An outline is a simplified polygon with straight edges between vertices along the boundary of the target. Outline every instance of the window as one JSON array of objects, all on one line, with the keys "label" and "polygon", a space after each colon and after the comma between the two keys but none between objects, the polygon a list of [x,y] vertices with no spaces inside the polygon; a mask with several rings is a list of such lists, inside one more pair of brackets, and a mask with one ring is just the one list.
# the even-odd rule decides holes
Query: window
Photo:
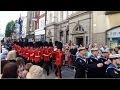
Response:
[{"label": "window", "polygon": [[44,29],[45,25],[45,18],[41,18],[39,21],[39,29]]},{"label": "window", "polygon": [[52,42],[52,39],[50,37],[49,42]]},{"label": "window", "polygon": [[58,11],[58,21],[59,23],[61,19],[59,18],[61,18],[60,11]]},{"label": "window", "polygon": [[83,27],[81,26],[83,25],[79,25],[79,31],[84,31]]},{"label": "window", "polygon": [[88,45],[88,36],[86,36],[86,45]]},{"label": "window", "polygon": [[63,31],[61,31],[60,34],[60,41],[64,40],[63,39]]},{"label": "window", "polygon": [[78,31],[78,27],[74,30],[77,31]]},{"label": "window", "polygon": [[69,37],[69,30],[67,30],[66,33],[66,43],[68,43]]},{"label": "window", "polygon": [[60,11],[60,19],[62,22],[63,18],[63,11]]},{"label": "window", "polygon": [[85,28],[81,27],[83,26],[78,24],[75,28],[76,33],[77,32],[81,32],[82,31],[83,33],[84,29]]},{"label": "window", "polygon": [[45,41],[44,40],[45,35],[41,35],[41,41]]},{"label": "window", "polygon": [[51,24],[52,21],[52,13],[50,13],[49,18]]}]

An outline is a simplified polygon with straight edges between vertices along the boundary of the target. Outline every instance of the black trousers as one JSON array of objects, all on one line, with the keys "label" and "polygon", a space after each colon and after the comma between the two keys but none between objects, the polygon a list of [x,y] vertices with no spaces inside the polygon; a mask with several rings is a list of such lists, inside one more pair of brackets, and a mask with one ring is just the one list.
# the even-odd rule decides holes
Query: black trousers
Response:
[{"label": "black trousers", "polygon": [[56,66],[55,64],[56,72],[55,70],[55,75],[61,78],[62,78],[61,70],[61,66]]},{"label": "black trousers", "polygon": [[74,66],[75,66],[75,64],[76,56],[70,55],[72,56],[70,56],[72,60],[71,65]]},{"label": "black trousers", "polygon": [[43,68],[47,71],[47,75],[49,75],[49,68],[50,66],[52,70],[52,61],[51,60],[47,62],[45,62],[45,67]]}]

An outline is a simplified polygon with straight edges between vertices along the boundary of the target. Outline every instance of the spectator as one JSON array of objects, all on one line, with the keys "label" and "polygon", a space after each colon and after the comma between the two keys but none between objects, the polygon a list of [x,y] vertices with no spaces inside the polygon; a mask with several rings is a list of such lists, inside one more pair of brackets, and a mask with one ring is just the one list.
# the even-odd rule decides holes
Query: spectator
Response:
[{"label": "spectator", "polygon": [[17,57],[16,60],[17,65],[20,66],[25,66],[25,63],[23,58],[19,57]]},{"label": "spectator", "polygon": [[15,58],[16,60],[16,54],[15,50],[13,50],[9,52],[6,59],[7,60],[11,62],[16,62]]},{"label": "spectator", "polygon": [[16,63],[18,67],[18,74],[20,78],[22,78],[22,74],[24,70],[25,63],[23,58],[19,57],[16,58]]},{"label": "spectator", "polygon": [[73,45],[70,50],[70,56],[72,60],[71,64],[74,65],[74,62],[76,58],[77,49],[75,45]]},{"label": "spectator", "polygon": [[9,51],[5,50],[0,54],[1,61],[3,60],[7,60],[6,59],[8,52]]},{"label": "spectator", "polygon": [[6,63],[7,65],[8,61],[4,60],[2,61],[1,62],[1,75],[3,73],[3,69]]},{"label": "spectator", "polygon": [[43,68],[39,67],[41,66],[33,65],[29,70],[29,72],[27,74],[26,79],[44,79],[45,78],[43,72]]},{"label": "spectator", "polygon": [[87,58],[88,58],[92,55],[91,48],[92,47],[88,47],[87,49],[86,47],[87,53]]},{"label": "spectator", "polygon": [[115,50],[114,49],[110,49],[110,54],[113,54],[111,55],[116,54]]},{"label": "spectator", "polygon": [[10,62],[8,63],[4,66],[3,71],[2,78],[18,78],[17,68],[18,70],[17,65],[17,64],[13,62]]},{"label": "spectator", "polygon": [[24,70],[22,74],[22,78],[26,78],[26,76],[29,71],[29,70],[33,64],[31,63],[27,63],[24,68]]},{"label": "spectator", "polygon": [[103,46],[104,45],[100,45],[100,50],[103,51],[105,50]]}]

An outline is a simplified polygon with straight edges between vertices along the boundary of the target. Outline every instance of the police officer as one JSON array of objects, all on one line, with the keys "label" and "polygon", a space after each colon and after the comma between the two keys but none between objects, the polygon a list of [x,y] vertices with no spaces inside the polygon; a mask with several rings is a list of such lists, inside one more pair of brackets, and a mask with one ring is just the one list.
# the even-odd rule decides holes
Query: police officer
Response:
[{"label": "police officer", "polygon": [[86,48],[85,47],[82,47],[78,48],[79,53],[78,51],[78,56],[77,56],[75,61],[75,65],[76,69],[75,67],[76,73],[75,74],[75,78],[86,78],[86,74],[87,66],[86,67],[87,62],[85,57],[86,53]]},{"label": "police officer", "polygon": [[88,63],[87,68],[88,66],[87,78],[101,78],[101,69],[103,66],[103,62],[102,64],[98,58],[98,48],[94,47],[96,48],[92,48],[91,50],[92,54],[87,60],[87,65]]},{"label": "police officer", "polygon": [[109,65],[106,71],[107,77],[110,78],[120,78],[120,71],[119,67],[120,63],[120,54],[112,54],[114,55],[110,55],[109,57],[112,63]]}]

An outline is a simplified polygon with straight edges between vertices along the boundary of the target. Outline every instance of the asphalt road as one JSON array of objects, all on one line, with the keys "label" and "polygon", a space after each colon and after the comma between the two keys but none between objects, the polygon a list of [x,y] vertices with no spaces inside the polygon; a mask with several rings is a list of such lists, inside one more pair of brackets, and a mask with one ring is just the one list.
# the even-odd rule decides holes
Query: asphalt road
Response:
[{"label": "asphalt road", "polygon": [[[62,75],[62,79],[74,79],[75,70],[65,66],[63,66],[61,70]],[[50,72],[49,76],[46,75],[46,71],[44,69],[45,79],[58,79],[58,76],[57,78],[55,74],[54,71],[55,73],[54,69],[52,70],[50,70]]]}]

